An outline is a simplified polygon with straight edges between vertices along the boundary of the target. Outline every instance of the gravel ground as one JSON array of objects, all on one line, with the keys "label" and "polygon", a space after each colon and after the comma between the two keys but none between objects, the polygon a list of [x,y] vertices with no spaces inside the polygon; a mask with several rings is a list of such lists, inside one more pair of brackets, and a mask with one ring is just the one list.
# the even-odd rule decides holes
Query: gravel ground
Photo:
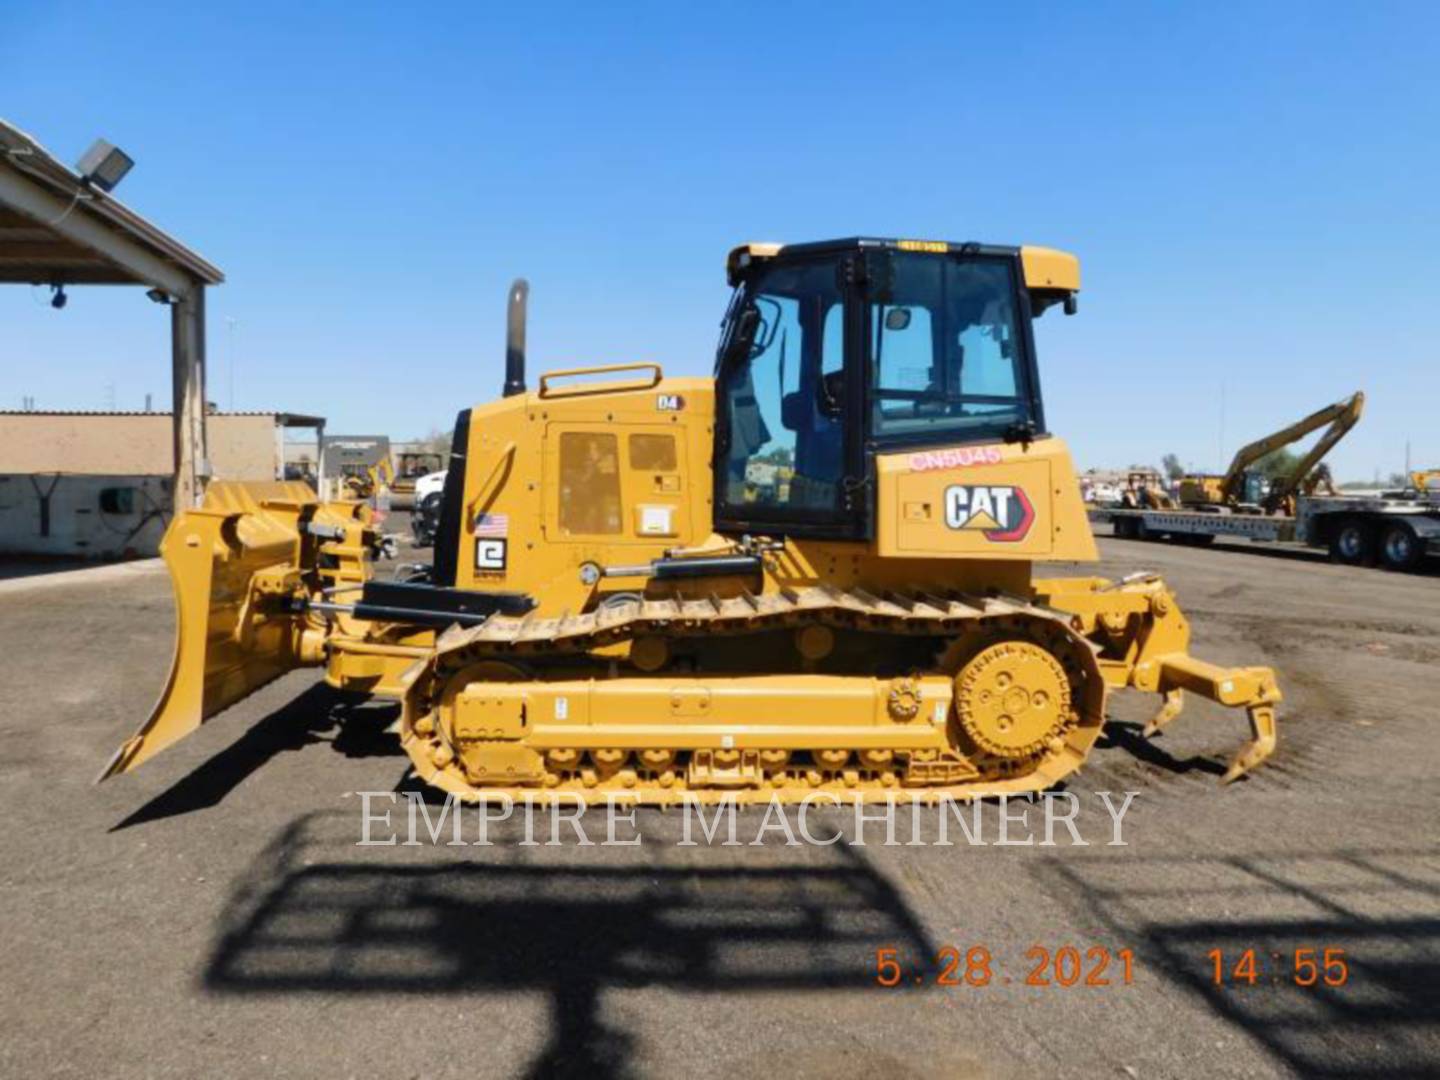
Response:
[{"label": "gravel ground", "polygon": [[[405,759],[387,733],[394,707],[341,700],[302,671],[275,682],[134,774],[93,788],[90,779],[144,715],[163,679],[173,632],[169,584],[157,563],[5,582],[0,592],[0,804],[7,822],[0,876],[0,1074],[8,1076],[747,1076],[756,1074],[837,1077],[1432,1075],[1440,1065],[1440,773],[1433,678],[1440,662],[1440,576],[1401,577],[1257,549],[1195,549],[1103,539],[1104,573],[1162,570],[1191,618],[1197,654],[1223,663],[1272,663],[1285,691],[1279,753],[1257,776],[1221,791],[1215,777],[1244,734],[1243,718],[1199,702],[1153,744],[1137,738],[1153,700],[1116,695],[1107,739],[1072,785],[1087,846],[995,846],[1000,808],[982,808],[983,846],[938,846],[933,812],[916,824],[923,846],[883,846],[883,825],[867,826],[865,846],[789,847],[776,829],[759,845],[684,845],[681,814],[640,811],[637,847],[525,846],[519,820],[492,825],[493,846],[360,846],[361,792],[405,789]],[[1033,947],[1109,950],[1109,986],[1027,986]],[[1296,949],[1343,949],[1349,977],[1342,987],[1294,985]],[[979,945],[991,954],[987,985],[936,986],[950,954]],[[1233,961],[1252,948],[1260,964],[1255,985],[1213,986],[1210,949]],[[1117,847],[1097,791],[1137,791]],[[903,966],[900,987],[876,986],[876,950],[892,946]],[[812,815],[814,833],[855,832],[848,812]],[[754,839],[761,813],[740,815],[739,839]],[[1124,985],[1119,950],[1131,949],[1133,980]],[[912,838],[909,811],[900,811],[899,837]]]}]

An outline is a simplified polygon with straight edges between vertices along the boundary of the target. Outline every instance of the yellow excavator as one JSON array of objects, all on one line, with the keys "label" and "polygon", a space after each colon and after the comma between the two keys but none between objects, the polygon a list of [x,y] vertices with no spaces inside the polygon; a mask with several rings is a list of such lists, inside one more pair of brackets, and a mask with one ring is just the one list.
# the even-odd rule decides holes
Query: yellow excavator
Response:
[{"label": "yellow excavator", "polygon": [[[1244,446],[1236,452],[1224,476],[1191,473],[1180,480],[1179,501],[1182,508],[1245,511],[1258,513],[1294,515],[1296,494],[1336,494],[1330,474],[1322,459],[1358,422],[1363,412],[1364,394],[1358,391],[1349,397],[1319,410],[1288,426]],[[1296,442],[1327,425],[1326,430],[1310,449],[1284,474],[1270,479],[1268,489],[1263,488],[1264,477],[1252,468],[1265,457]]]},{"label": "yellow excavator", "polygon": [[1440,469],[1413,470],[1408,477],[1408,481],[1410,488],[1422,496],[1440,492]]},{"label": "yellow excavator", "polygon": [[1185,691],[1246,712],[1252,733],[1224,775],[1235,780],[1272,753],[1279,688],[1269,667],[1219,667],[1188,654],[1189,624],[1160,578],[1037,577],[1037,564],[1097,560],[1070,453],[1047,427],[1031,320],[1056,307],[1074,314],[1080,283],[1078,260],[1054,249],[904,240],[853,239],[805,244],[747,244],[728,256],[731,297],[712,377],[668,377],[653,362],[553,371],[525,386],[525,283],[510,292],[504,396],[458,414],[430,580],[400,583],[371,576],[378,538],[363,504],[318,501],[305,485],[212,483],[201,508],[178,515],[163,541],[178,606],[175,664],[154,714],[116,752],[103,777],[132,769],[269,680],[300,665],[322,665],[329,684],[401,701],[399,738],[422,779],[465,800],[628,797],[649,803],[701,800],[964,798],[1045,790],[1075,773],[1102,733],[1109,691],[1130,688],[1162,696],[1149,734],[1179,714]]},{"label": "yellow excavator", "polygon": [[380,493],[389,490],[395,475],[387,457],[376,462],[355,467],[345,473],[342,480],[342,487],[346,498],[363,501],[368,500]]}]

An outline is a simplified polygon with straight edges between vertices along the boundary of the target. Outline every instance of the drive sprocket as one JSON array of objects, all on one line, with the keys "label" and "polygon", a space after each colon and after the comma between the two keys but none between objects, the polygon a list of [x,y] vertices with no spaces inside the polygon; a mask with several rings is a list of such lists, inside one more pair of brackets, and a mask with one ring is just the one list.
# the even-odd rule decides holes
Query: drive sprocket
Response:
[{"label": "drive sprocket", "polygon": [[1058,737],[1073,718],[1070,682],[1060,661],[1045,647],[1029,641],[1005,640],[985,648],[968,661],[955,678],[956,715],[965,734],[981,749],[1001,759],[1017,759],[1032,756]]}]

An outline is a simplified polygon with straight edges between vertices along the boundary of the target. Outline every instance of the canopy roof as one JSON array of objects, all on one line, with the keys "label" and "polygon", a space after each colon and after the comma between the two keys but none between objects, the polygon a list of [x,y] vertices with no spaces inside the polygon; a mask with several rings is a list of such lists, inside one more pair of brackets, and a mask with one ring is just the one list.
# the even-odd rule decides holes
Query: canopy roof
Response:
[{"label": "canopy roof", "polygon": [[193,286],[220,284],[224,279],[221,270],[62,163],[25,132],[0,119],[0,282],[40,284],[132,284],[159,288],[177,298],[187,296]]}]

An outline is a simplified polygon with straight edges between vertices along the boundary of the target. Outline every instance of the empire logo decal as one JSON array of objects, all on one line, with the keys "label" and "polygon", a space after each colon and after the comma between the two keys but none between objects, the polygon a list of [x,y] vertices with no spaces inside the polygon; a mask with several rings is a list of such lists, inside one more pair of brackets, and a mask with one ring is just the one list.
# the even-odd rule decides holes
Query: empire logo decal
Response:
[{"label": "empire logo decal", "polygon": [[480,572],[505,572],[507,565],[507,550],[508,544],[506,539],[490,539],[477,536],[476,545],[476,570]]},{"label": "empire logo decal", "polygon": [[1015,542],[1025,539],[1035,519],[1034,507],[1022,488],[1006,485],[951,485],[945,491],[945,519],[948,527],[957,530],[979,530],[988,540],[998,542]]}]

